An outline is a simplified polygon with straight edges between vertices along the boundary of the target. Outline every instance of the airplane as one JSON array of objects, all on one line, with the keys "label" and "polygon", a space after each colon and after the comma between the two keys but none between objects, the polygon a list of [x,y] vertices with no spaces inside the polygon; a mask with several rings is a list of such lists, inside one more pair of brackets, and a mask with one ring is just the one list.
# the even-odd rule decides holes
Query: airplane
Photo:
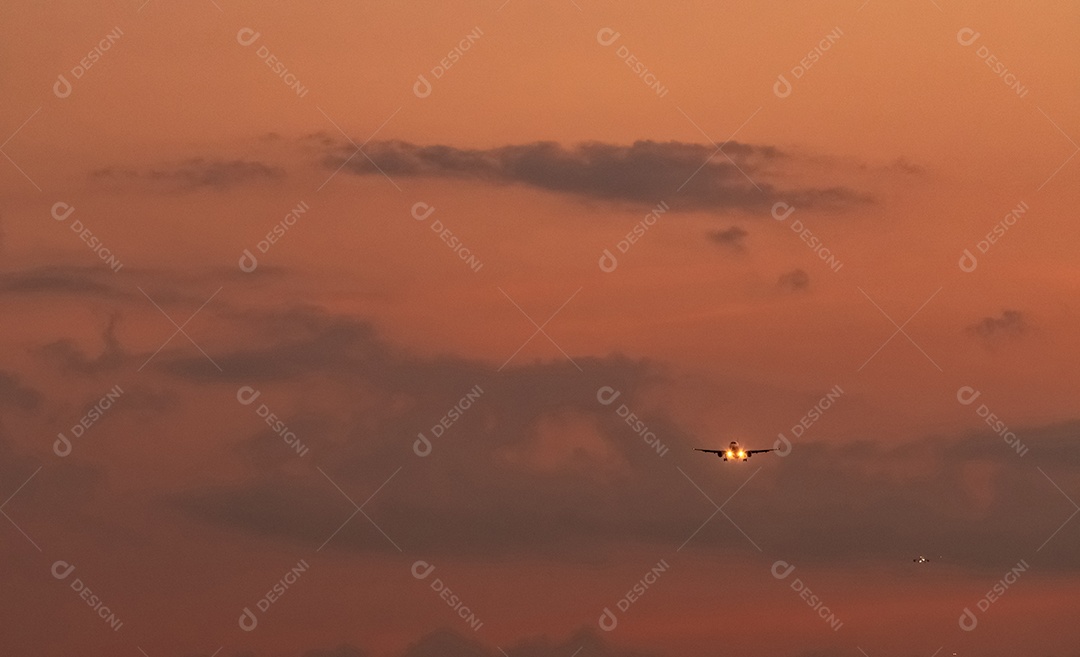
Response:
[{"label": "airplane", "polygon": [[695,448],[694,450],[709,453],[713,453],[727,461],[731,460],[744,461],[751,457],[753,454],[771,452],[777,448],[756,450],[747,450],[742,448],[737,441],[732,441],[726,450],[716,450]]}]

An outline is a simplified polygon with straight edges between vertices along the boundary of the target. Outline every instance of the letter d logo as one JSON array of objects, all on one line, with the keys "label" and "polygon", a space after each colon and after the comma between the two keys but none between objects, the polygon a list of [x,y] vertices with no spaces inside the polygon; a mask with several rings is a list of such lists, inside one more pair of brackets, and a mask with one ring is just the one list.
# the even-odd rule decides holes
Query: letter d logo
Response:
[{"label": "letter d logo", "polygon": [[967,273],[973,272],[977,266],[977,260],[973,254],[967,249],[965,249],[958,263],[960,269]]},{"label": "letter d logo", "polygon": [[435,211],[434,207],[424,202],[421,201],[414,204],[411,209],[411,213],[414,219],[418,221],[424,221]]},{"label": "letter d logo", "polygon": [[772,206],[771,213],[774,219],[778,221],[783,221],[795,211],[795,208],[783,201],[778,201]]},{"label": "letter d logo", "polygon": [[256,616],[249,608],[245,607],[238,620],[238,623],[241,629],[248,632],[252,631],[257,627],[258,621]]},{"label": "letter d logo", "polygon": [[56,455],[60,457],[65,457],[71,453],[72,449],[72,445],[68,438],[61,432],[57,434],[57,439],[54,443],[53,450]]},{"label": "letter d logo", "polygon": [[609,273],[613,272],[617,267],[618,262],[616,257],[606,248],[599,260],[599,267],[602,272]]},{"label": "letter d logo", "polygon": [[241,28],[237,34],[237,42],[243,46],[249,46],[255,42],[259,38],[260,34],[252,29],[244,27],[246,28]]},{"label": "letter d logo", "polygon": [[965,46],[970,46],[979,38],[980,34],[971,28],[966,27],[959,30],[957,34],[957,40],[960,45]]},{"label": "letter d logo", "polygon": [[778,437],[774,444],[774,448],[776,451],[778,456],[783,457],[791,453],[792,449],[792,444],[789,439],[786,438],[783,433],[778,433]]},{"label": "letter d logo", "polygon": [[603,46],[610,46],[619,38],[620,34],[611,28],[601,28],[597,34],[597,42]]},{"label": "letter d logo", "polygon": [[971,610],[965,607],[962,614],[960,615],[958,623],[961,629],[969,632],[975,629],[978,623],[977,618]]},{"label": "letter d logo", "polygon": [[243,405],[249,405],[255,401],[260,396],[260,392],[249,386],[244,386],[239,388],[237,394],[237,401]]},{"label": "letter d logo", "polygon": [[432,445],[429,439],[426,438],[422,432],[418,432],[416,441],[414,441],[413,450],[417,455],[417,456],[424,457],[428,456],[432,450]]},{"label": "letter d logo", "polygon": [[982,393],[969,386],[964,386],[958,389],[957,396],[959,403],[966,405],[972,404]]},{"label": "letter d logo", "polygon": [[74,570],[74,566],[62,560],[57,560],[52,566],[51,571],[54,577],[59,580],[63,580]]},{"label": "letter d logo", "polygon": [[794,566],[783,560],[778,560],[772,566],[771,571],[774,577],[779,580],[785,579],[795,568]]},{"label": "letter d logo", "polygon": [[54,83],[53,88],[54,94],[59,98],[63,99],[68,97],[72,91],[72,86],[68,80],[66,79],[64,75],[60,74],[56,82]]},{"label": "letter d logo", "polygon": [[609,386],[605,386],[598,389],[597,398],[600,403],[606,406],[614,402],[622,393]]},{"label": "letter d logo", "polygon": [[61,201],[54,204],[51,210],[51,214],[54,219],[58,221],[65,221],[74,211],[74,207],[64,202]]},{"label": "letter d logo", "polygon": [[428,97],[432,91],[432,86],[428,80],[421,73],[413,86],[413,92],[418,98],[422,99]]},{"label": "letter d logo", "polygon": [[412,565],[411,570],[414,577],[421,580],[426,578],[435,568],[434,566],[423,560],[418,560]]},{"label": "letter d logo", "polygon": [[774,95],[782,99],[788,97],[792,91],[792,86],[783,74],[780,74],[773,86]]},{"label": "letter d logo", "polygon": [[246,249],[243,252],[238,264],[242,272],[251,273],[258,267],[258,260],[250,250]]},{"label": "letter d logo", "polygon": [[598,624],[601,629],[605,631],[613,631],[617,626],[618,622],[617,618],[611,610],[606,606],[598,620]]}]

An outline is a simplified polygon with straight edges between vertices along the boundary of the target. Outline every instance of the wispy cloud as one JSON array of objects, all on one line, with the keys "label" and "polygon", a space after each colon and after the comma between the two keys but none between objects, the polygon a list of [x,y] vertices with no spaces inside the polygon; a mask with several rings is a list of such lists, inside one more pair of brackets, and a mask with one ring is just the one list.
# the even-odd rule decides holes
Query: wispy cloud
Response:
[{"label": "wispy cloud", "polygon": [[808,274],[803,270],[798,268],[791,271],[781,274],[777,282],[777,286],[782,290],[789,292],[798,292],[808,290],[810,281]]},{"label": "wispy cloud", "polygon": [[967,327],[966,331],[971,335],[984,340],[1005,339],[1017,339],[1027,334],[1030,329],[1030,324],[1026,315],[1021,311],[1005,309],[1000,316],[988,316]]},{"label": "wispy cloud", "polygon": [[230,160],[196,157],[177,162],[158,164],[140,168],[103,168],[92,171],[90,175],[92,180],[125,183],[138,182],[164,186],[175,191],[191,191],[207,189],[220,191],[244,185],[277,181],[285,177],[284,169],[256,161],[237,159]]},{"label": "wispy cloud", "polygon": [[726,229],[708,232],[708,236],[711,241],[721,246],[737,252],[745,252],[745,246],[744,241],[749,232],[736,225]]}]

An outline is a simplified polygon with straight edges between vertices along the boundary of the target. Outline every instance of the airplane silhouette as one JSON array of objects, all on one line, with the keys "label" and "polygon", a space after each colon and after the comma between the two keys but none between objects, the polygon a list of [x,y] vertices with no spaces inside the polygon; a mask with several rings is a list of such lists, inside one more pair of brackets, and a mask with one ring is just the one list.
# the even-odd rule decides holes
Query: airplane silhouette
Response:
[{"label": "airplane silhouette", "polygon": [[709,453],[713,453],[727,461],[731,460],[744,461],[751,457],[753,454],[770,452],[776,450],[776,448],[756,450],[746,450],[741,447],[737,441],[732,441],[726,450],[716,450],[695,448],[694,450]]}]

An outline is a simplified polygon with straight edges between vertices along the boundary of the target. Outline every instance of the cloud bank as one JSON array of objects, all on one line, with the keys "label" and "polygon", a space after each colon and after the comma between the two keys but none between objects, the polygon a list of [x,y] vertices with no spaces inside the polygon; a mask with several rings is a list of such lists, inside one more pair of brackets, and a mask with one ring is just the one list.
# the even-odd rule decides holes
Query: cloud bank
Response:
[{"label": "cloud bank", "polygon": [[365,158],[350,144],[333,145],[322,161],[325,167],[334,171],[341,167],[356,175],[386,174],[391,177],[426,177],[476,180],[494,184],[517,184],[579,198],[653,205],[664,199],[673,207],[688,210],[739,211],[764,214],[778,199],[800,207],[839,211],[871,202],[871,196],[843,186],[803,187],[773,183],[773,165],[799,166],[798,159],[773,147],[730,142],[724,145],[724,153],[703,144],[643,140],[626,145],[591,142],[568,147],[551,141],[483,149],[466,149],[443,145],[418,145],[402,141],[372,142],[364,146]]}]

